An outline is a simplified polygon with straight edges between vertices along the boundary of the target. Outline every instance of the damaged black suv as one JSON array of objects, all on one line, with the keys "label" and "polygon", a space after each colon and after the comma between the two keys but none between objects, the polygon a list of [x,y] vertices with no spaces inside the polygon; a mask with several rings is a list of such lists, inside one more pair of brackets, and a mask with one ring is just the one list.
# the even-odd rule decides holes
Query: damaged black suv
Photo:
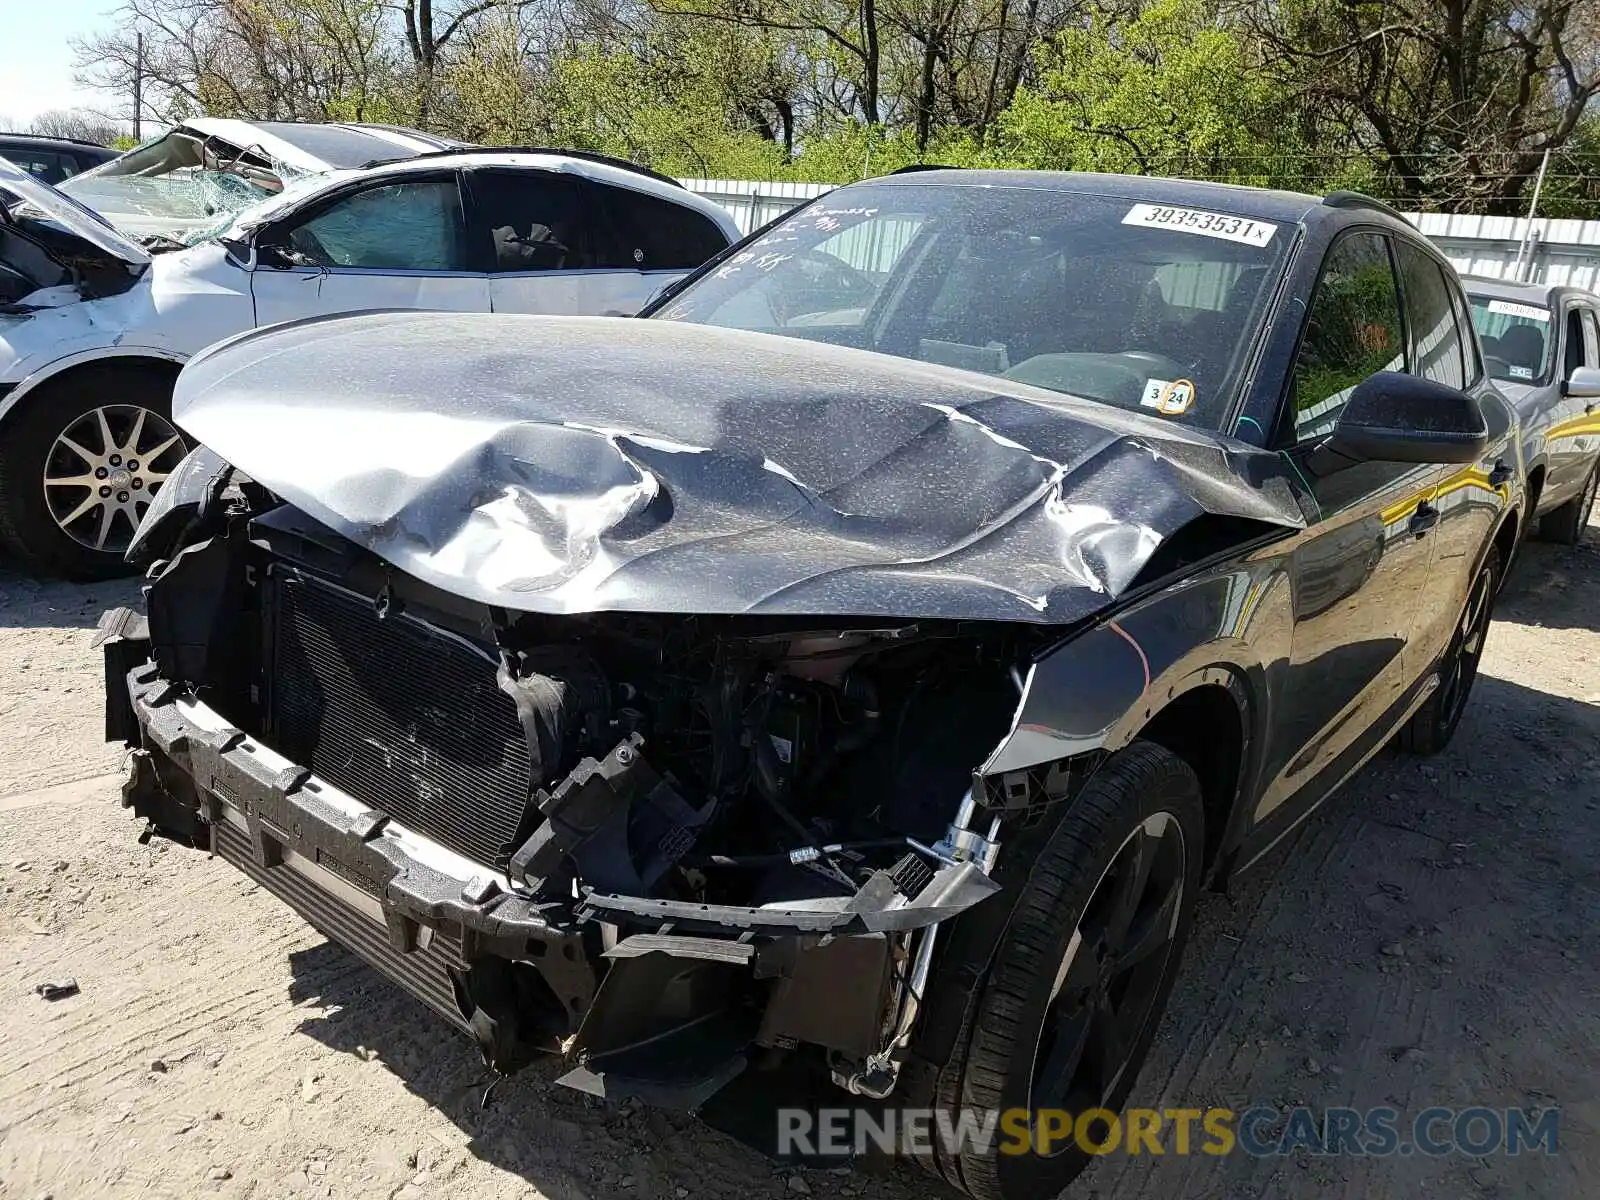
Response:
[{"label": "damaged black suv", "polygon": [[[1447,264],[1396,214],[1357,196],[1317,198],[1163,180],[1020,173],[921,172],[837,189],[714,260],[638,320],[386,313],[317,320],[242,335],[193,359],[179,378],[173,415],[198,446],[153,504],[129,553],[146,566],[145,611],[104,618],[109,734],[133,749],[123,801],[160,833],[220,855],[470,1034],[496,1072],[561,1053],[572,1087],[702,1111],[780,1101],[1079,1111],[1124,1103],[1168,996],[1199,891],[1253,863],[1391,738],[1419,753],[1441,749],[1461,717],[1524,502],[1508,409],[1487,383],[1459,284]],[[977,1197],[1051,1195],[1084,1165],[1070,1143],[1061,1154],[942,1149],[927,1164]]]}]

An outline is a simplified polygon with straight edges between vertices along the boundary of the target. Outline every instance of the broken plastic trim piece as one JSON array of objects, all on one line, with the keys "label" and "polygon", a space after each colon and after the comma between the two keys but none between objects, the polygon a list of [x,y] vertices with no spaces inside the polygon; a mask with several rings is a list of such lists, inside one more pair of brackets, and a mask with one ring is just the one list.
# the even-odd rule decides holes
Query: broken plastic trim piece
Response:
[{"label": "broken plastic trim piece", "polygon": [[[904,987],[894,1034],[882,1049],[868,1057],[862,1069],[847,1075],[836,1074],[835,1078],[848,1092],[882,1100],[893,1091],[898,1081],[902,1058],[911,1041],[927,988],[939,924],[928,926],[920,938],[909,978]],[[998,857],[1000,817],[993,817],[987,838],[977,837],[968,828],[977,808],[973,790],[969,788],[963,797],[945,839],[935,848],[942,857],[980,864],[986,880]]]},{"label": "broken plastic trim piece", "polygon": [[927,927],[954,916],[1000,890],[975,862],[942,865],[917,895],[909,900],[899,891],[892,870],[877,870],[852,897],[831,897],[805,904],[746,907],[704,904],[625,895],[587,893],[578,904],[577,920],[630,918],[639,922],[654,921],[687,931],[734,930],[765,935],[879,933],[900,932]]}]

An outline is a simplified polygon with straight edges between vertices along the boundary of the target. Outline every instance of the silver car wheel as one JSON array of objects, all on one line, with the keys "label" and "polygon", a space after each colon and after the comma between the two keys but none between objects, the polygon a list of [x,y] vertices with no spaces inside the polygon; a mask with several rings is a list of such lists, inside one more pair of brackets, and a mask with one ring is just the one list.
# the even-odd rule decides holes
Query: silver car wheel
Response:
[{"label": "silver car wheel", "polygon": [[167,419],[140,405],[115,404],[95,407],[75,420],[56,438],[44,463],[42,480],[47,508],[59,528],[80,545],[101,553],[122,554],[150,502],[187,450],[181,436]]}]

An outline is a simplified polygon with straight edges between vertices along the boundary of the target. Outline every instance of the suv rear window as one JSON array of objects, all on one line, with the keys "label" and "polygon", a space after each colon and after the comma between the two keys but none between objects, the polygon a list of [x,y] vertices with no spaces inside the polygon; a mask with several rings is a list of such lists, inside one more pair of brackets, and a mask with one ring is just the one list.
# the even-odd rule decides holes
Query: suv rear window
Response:
[{"label": "suv rear window", "polygon": [[689,270],[697,267],[727,247],[729,240],[711,219],[689,207],[625,187],[598,185],[612,216],[614,247],[603,266],[641,270]]}]

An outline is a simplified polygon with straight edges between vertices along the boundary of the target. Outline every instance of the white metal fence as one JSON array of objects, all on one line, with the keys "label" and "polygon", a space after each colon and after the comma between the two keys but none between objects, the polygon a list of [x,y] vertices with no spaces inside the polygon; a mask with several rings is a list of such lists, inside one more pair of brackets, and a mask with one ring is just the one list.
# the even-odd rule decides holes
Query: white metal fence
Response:
[{"label": "white metal fence", "polygon": [[[1406,217],[1434,242],[1461,273],[1496,278],[1514,278],[1520,245],[1528,228],[1523,218],[1413,213]],[[1526,278],[1537,282],[1572,285],[1600,292],[1600,222],[1536,218],[1532,223],[1532,250]],[[685,187],[724,206],[732,215],[745,234],[808,200],[831,190],[831,185],[779,182],[683,179]]]},{"label": "white metal fence", "polygon": [[[1529,225],[1523,218],[1436,214],[1407,214],[1407,218],[1435,243],[1461,274],[1500,278],[1514,278],[1519,248]],[[1532,250],[1527,279],[1548,284],[1562,284],[1600,291],[1600,221],[1587,221],[1535,218],[1532,223]]]},{"label": "white metal fence", "polygon": [[795,207],[832,189],[833,185],[801,183],[691,179],[679,180],[689,190],[718,203],[730,212],[742,233],[747,234]]}]

